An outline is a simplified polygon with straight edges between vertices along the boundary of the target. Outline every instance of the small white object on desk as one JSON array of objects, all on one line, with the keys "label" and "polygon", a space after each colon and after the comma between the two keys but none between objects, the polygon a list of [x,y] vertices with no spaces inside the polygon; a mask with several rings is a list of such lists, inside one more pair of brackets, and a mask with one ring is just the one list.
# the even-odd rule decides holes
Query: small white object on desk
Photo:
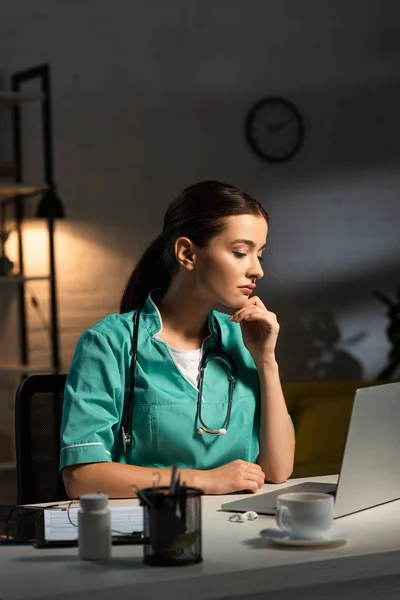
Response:
[{"label": "small white object on desk", "polygon": [[108,560],[111,556],[112,539],[111,538],[111,513],[107,506],[108,502],[108,497],[104,494],[87,494],[80,497],[80,502],[81,508],[78,513],[78,547],[80,560]]},{"label": "small white object on desk", "polygon": [[250,520],[254,520],[258,518],[258,514],[254,511],[248,511],[244,513],[244,516],[247,516],[247,519]]},{"label": "small white object on desk", "polygon": [[244,522],[248,520],[254,520],[258,518],[258,514],[254,511],[248,511],[242,514],[238,513],[230,516],[228,520],[232,522]]}]

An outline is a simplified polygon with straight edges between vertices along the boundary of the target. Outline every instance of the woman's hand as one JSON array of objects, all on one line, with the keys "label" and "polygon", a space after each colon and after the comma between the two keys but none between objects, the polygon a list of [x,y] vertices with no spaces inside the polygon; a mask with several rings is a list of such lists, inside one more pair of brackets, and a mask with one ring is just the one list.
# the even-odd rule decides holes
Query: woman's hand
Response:
[{"label": "woman's hand", "polygon": [[268,310],[260,299],[256,296],[248,299],[246,305],[234,313],[229,320],[240,323],[244,344],[252,356],[257,366],[258,365],[275,359],[275,350],[279,329],[279,325],[276,315]]},{"label": "woman's hand", "polygon": [[203,471],[201,473],[199,484],[206,494],[215,494],[220,495],[244,490],[254,492],[258,491],[263,485],[265,481],[265,475],[259,465],[251,463],[239,459],[215,469]]}]

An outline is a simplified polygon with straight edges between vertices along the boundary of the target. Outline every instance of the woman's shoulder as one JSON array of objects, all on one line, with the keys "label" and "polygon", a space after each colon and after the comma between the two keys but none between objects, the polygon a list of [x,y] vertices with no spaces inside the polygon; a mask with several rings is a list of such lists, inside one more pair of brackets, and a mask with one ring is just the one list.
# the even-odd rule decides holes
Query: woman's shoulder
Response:
[{"label": "woman's shoulder", "polygon": [[120,343],[132,335],[134,311],[122,314],[114,313],[108,315],[90,327],[83,333],[83,337],[97,335],[107,339],[110,343],[114,341]]}]

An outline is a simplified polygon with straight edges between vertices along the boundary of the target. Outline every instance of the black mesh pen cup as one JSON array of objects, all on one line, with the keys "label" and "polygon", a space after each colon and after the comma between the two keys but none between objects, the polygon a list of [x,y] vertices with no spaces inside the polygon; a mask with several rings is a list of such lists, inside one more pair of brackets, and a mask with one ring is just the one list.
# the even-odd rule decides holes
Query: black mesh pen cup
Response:
[{"label": "black mesh pen cup", "polygon": [[171,496],[169,487],[154,487],[141,490],[139,497],[140,503],[143,508],[144,545],[143,547],[145,564],[157,566],[173,566],[194,564],[202,561],[201,497],[203,493],[202,489],[182,486],[177,493]]}]

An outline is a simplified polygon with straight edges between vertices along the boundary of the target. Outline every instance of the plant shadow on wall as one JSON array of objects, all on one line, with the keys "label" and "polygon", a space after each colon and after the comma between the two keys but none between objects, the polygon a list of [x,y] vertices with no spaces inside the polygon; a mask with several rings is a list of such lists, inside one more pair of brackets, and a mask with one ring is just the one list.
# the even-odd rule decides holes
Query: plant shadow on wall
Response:
[{"label": "plant shadow on wall", "polygon": [[[366,336],[367,332],[361,332],[349,338],[341,339],[340,331],[331,313],[323,311],[309,313],[304,313],[300,316],[285,318],[285,328],[281,330],[277,349],[278,361],[280,356],[291,355],[291,360],[286,362],[281,374],[283,380],[289,381],[337,380],[335,379],[359,381],[363,378],[363,368],[359,361],[342,347],[361,342]],[[297,345],[293,349],[293,344]],[[285,336],[284,331],[288,332]]]},{"label": "plant shadow on wall", "polygon": [[373,291],[375,296],[388,307],[387,314],[389,321],[386,331],[388,339],[391,345],[388,358],[388,364],[380,372],[377,376],[377,379],[382,380],[394,379],[395,377],[400,378],[400,285],[399,285],[396,292],[396,301],[393,301],[383,293],[377,290]]}]

